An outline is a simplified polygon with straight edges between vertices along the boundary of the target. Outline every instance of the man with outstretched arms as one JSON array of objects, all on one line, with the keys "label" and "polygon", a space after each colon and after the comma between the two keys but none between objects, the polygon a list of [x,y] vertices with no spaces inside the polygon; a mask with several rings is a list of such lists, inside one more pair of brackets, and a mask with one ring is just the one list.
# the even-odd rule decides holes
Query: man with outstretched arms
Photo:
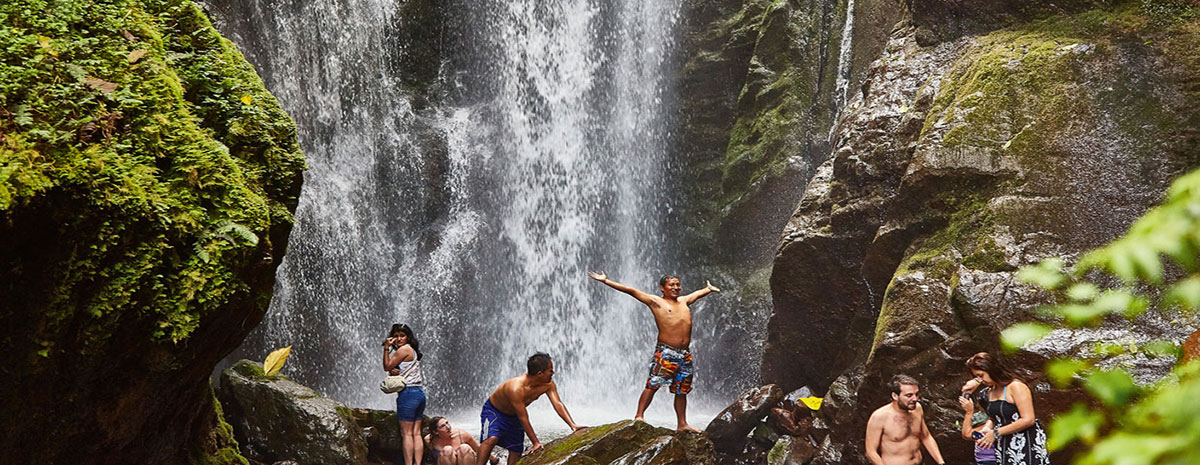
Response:
[{"label": "man with outstretched arms", "polygon": [[889,385],[893,401],[881,407],[872,413],[867,424],[865,446],[867,459],[874,465],[917,465],[922,463],[921,445],[925,448],[936,464],[945,465],[937,444],[927,428],[923,414],[923,408],[919,403],[919,386],[917,381],[911,377],[901,374],[894,376]]},{"label": "man with outstretched arms", "polygon": [[669,391],[675,395],[674,406],[677,417],[677,430],[699,432],[686,421],[687,395],[691,390],[694,373],[692,357],[689,350],[692,328],[692,317],[689,305],[712,292],[721,291],[707,282],[705,287],[685,296],[680,296],[681,286],[679,278],[672,276],[663,276],[658,283],[662,296],[656,296],[608,279],[604,272],[589,272],[590,277],[635,298],[647,306],[653,314],[658,331],[657,344],[651,363],[650,373],[645,388],[639,398],[635,420],[643,421],[644,413],[659,388],[669,385]]},{"label": "man with outstretched arms", "polygon": [[553,363],[548,354],[538,352],[527,360],[527,373],[510,379],[502,383],[489,397],[484,403],[481,413],[482,428],[479,454],[477,454],[476,465],[485,465],[493,448],[498,444],[509,451],[507,464],[515,464],[524,454],[524,435],[528,435],[532,443],[529,453],[533,453],[543,447],[531,424],[526,407],[544,394],[548,397],[554,409],[573,431],[580,429],[573,421],[567,409],[560,399],[556,385],[552,379],[554,372]]}]

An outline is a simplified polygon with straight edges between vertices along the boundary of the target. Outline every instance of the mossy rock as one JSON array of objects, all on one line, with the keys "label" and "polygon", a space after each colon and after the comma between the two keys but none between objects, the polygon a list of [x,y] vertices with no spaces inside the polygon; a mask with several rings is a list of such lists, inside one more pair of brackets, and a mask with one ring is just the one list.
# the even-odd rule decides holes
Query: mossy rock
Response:
[{"label": "mossy rock", "polygon": [[[239,343],[265,313],[292,224],[304,165],[293,123],[235,47],[220,36],[197,5],[189,0],[17,0],[0,3],[0,166],[0,299],[8,303],[0,318],[0,344],[7,383],[0,384],[0,397],[11,399],[0,413],[0,447],[18,454],[9,459],[25,463],[112,462],[169,463],[205,462],[206,453],[223,454],[197,422],[214,414],[206,380],[214,364]],[[44,389],[60,382],[63,373],[90,374],[65,389]],[[62,438],[71,438],[71,447],[62,447]]]},{"label": "mossy rock", "polygon": [[579,430],[569,435],[546,444],[543,450],[522,458],[520,464],[525,465],[574,464],[606,464],[657,441],[663,437],[671,437],[676,433],[668,429],[655,427],[643,422],[625,420],[620,422]]}]

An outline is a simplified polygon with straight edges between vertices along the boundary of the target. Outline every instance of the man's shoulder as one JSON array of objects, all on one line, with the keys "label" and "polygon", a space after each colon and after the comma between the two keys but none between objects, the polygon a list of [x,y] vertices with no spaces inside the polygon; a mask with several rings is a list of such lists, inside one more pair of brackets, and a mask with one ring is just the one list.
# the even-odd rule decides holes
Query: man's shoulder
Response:
[{"label": "man's shoulder", "polygon": [[890,408],[892,404],[890,403],[882,406],[878,408],[873,411],[870,417],[872,419],[880,419],[884,418],[890,414]]}]

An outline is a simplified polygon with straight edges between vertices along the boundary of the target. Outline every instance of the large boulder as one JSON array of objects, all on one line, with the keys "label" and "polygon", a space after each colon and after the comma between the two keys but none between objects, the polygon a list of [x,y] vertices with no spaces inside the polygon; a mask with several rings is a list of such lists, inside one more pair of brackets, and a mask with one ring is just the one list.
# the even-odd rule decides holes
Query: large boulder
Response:
[{"label": "large boulder", "polygon": [[737,453],[743,450],[748,434],[757,427],[768,413],[783,397],[783,391],[775,385],[767,385],[744,392],[731,405],[727,407],[712,420],[706,428],[705,433],[712,442],[717,451],[729,453]]},{"label": "large boulder", "polygon": [[631,420],[624,421],[580,430],[549,443],[543,449],[520,459],[523,465],[596,465],[600,464],[711,465],[715,464],[711,443],[700,434],[674,431]]},{"label": "large boulder", "polygon": [[[1133,220],[1158,200],[1170,180],[1196,163],[1200,96],[1190,84],[1200,79],[1200,69],[1191,52],[1200,41],[1200,22],[1187,15],[1163,16],[1157,6],[1129,4],[1050,18],[922,47],[919,26],[898,29],[836,130],[833,158],[819,169],[784,234],[771,279],[774,304],[763,362],[763,380],[790,389],[806,384],[828,393],[813,430],[822,438],[814,463],[865,464],[861,438],[869,411],[891,400],[884,386],[894,373],[905,372],[921,380],[929,426],[943,447],[948,463],[972,460],[954,425],[962,417],[954,397],[967,375],[962,361],[977,351],[997,349],[999,332],[1014,322],[1032,319],[1036,307],[1051,297],[1015,279],[1015,269],[1049,256],[1065,255],[1068,260],[1121,234]],[[1056,333],[1009,358],[1032,385],[1039,417],[1049,418],[1076,397],[1071,392],[1054,390],[1038,370],[1049,357],[1078,354],[1099,340],[1185,339],[1188,325],[1171,324],[1172,317],[1146,316],[1132,324]],[[1129,355],[1109,363],[1129,363],[1141,379],[1151,379],[1171,364]]]},{"label": "large boulder", "polygon": [[299,464],[357,465],[366,463],[368,447],[366,439],[353,414],[345,406],[283,376],[266,376],[259,363],[242,360],[222,373],[218,393],[242,450],[247,457],[262,462],[294,461]]},{"label": "large boulder", "polygon": [[212,368],[253,329],[266,311],[291,227],[304,165],[294,125],[242,55],[214,29],[192,0],[32,1],[0,1],[0,76],[0,290],[0,365],[5,368],[0,393],[0,447],[12,463],[242,463],[230,438],[225,437],[208,382]]}]

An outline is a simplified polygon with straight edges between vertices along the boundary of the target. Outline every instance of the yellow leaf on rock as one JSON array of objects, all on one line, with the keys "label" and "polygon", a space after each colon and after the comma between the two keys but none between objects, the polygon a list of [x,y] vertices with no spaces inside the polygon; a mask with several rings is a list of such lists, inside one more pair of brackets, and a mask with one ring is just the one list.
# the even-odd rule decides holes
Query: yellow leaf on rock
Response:
[{"label": "yellow leaf on rock", "polygon": [[806,406],[812,410],[816,411],[820,409],[823,399],[819,397],[805,397],[798,399]]},{"label": "yellow leaf on rock", "polygon": [[147,53],[149,52],[144,49],[139,49],[133,51],[128,54],[127,59],[128,63],[132,64],[135,63]]},{"label": "yellow leaf on rock", "polygon": [[273,376],[278,373],[283,366],[290,354],[291,346],[290,346],[273,351],[269,354],[264,362],[263,368],[266,375]]},{"label": "yellow leaf on rock", "polygon": [[244,104],[249,105],[252,103],[253,99],[251,95],[247,94],[242,97],[241,100]]}]

